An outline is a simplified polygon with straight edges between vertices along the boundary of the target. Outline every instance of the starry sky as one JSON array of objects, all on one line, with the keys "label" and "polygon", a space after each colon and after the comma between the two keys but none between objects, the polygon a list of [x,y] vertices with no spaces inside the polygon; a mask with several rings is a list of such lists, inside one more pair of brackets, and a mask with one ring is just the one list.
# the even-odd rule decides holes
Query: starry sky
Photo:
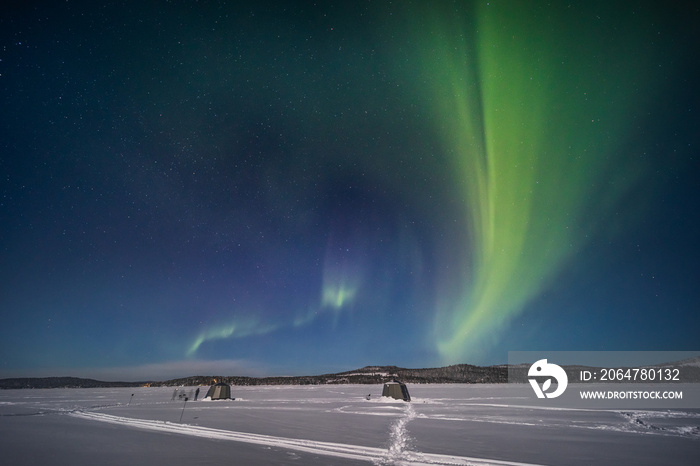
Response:
[{"label": "starry sky", "polygon": [[700,323],[700,69],[700,8],[692,2],[580,2],[506,1],[400,2],[358,0],[350,2],[91,2],[83,1],[27,2],[4,9],[0,23],[0,377],[70,375],[127,380],[180,377],[199,374],[268,375],[319,374],[388,363],[405,367],[506,363],[508,351],[557,350],[699,350]]}]

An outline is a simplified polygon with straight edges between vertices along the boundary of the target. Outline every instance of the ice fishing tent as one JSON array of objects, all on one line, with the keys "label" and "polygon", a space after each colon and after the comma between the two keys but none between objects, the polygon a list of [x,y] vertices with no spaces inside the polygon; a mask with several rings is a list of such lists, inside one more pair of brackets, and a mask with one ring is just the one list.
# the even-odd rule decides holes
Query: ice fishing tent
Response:
[{"label": "ice fishing tent", "polygon": [[210,387],[207,393],[205,398],[209,398],[212,400],[231,399],[231,392],[230,387],[227,383],[219,382],[221,383],[216,383]]},{"label": "ice fishing tent", "polygon": [[384,384],[382,395],[384,397],[390,397],[406,401],[411,401],[411,399],[407,388],[405,384],[396,380],[394,380]]}]

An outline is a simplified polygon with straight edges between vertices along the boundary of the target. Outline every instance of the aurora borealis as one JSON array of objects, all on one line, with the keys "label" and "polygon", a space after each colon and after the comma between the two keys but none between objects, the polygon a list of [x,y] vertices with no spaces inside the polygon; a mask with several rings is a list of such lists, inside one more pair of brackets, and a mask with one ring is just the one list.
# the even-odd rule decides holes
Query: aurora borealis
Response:
[{"label": "aurora borealis", "polygon": [[[601,220],[608,216],[628,189],[644,181],[648,163],[624,145],[630,136],[631,123],[657,91],[658,79],[654,66],[663,60],[648,47],[648,38],[641,28],[649,12],[636,12],[642,19],[619,18],[614,29],[578,25],[566,18],[566,11],[533,3],[520,3],[498,7],[477,2],[473,11],[474,28],[471,48],[464,19],[442,11],[433,24],[435,43],[426,52],[430,70],[446,69],[436,81],[437,114],[456,116],[444,122],[445,151],[451,154],[455,168],[463,178],[465,204],[470,227],[464,239],[470,241],[471,277],[465,277],[465,296],[439,315],[439,352],[455,362],[482,347],[547,284],[549,280],[597,231]],[[613,16],[616,12],[602,9],[599,14]]]},{"label": "aurora borealis", "polygon": [[31,1],[0,18],[0,84],[3,113],[0,284],[0,375],[75,375],[132,379],[146,367],[157,377],[175,377],[218,367],[238,375],[320,373],[378,364],[421,367],[453,363],[502,364],[510,350],[696,350],[700,318],[698,223],[698,72],[692,63],[700,50],[698,7],[528,2],[352,2],[337,4],[169,2],[157,10],[134,2],[45,4]]}]

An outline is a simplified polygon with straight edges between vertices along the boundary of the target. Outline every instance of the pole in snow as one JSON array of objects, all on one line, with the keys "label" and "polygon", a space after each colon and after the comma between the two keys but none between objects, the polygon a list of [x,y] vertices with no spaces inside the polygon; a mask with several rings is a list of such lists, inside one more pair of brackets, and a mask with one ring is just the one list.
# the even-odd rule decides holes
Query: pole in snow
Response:
[{"label": "pole in snow", "polygon": [[129,402],[128,401],[127,406],[130,405],[131,402],[133,398],[134,394],[132,392]]},{"label": "pole in snow", "polygon": [[186,396],[185,399],[182,412],[181,413],[180,421],[179,422],[181,423],[184,412],[188,399]]}]

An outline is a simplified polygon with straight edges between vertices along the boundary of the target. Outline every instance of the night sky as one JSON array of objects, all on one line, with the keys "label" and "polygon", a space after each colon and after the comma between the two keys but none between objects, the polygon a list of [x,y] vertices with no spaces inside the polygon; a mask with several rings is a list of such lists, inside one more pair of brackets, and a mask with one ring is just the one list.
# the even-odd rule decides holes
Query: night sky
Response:
[{"label": "night sky", "polygon": [[4,7],[0,20],[0,377],[66,375],[125,380],[206,375],[295,375],[348,370],[372,364],[423,367],[460,363],[506,363],[508,350],[699,350],[700,336],[700,7],[693,2],[335,2],[104,2],[56,1]]}]

